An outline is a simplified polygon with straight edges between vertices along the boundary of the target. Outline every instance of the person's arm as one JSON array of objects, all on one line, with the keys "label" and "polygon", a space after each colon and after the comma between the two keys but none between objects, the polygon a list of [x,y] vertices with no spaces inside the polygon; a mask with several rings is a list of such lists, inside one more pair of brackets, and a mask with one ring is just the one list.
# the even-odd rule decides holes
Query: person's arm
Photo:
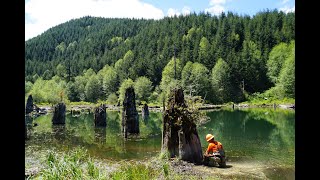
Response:
[{"label": "person's arm", "polygon": [[207,155],[208,156],[211,149],[211,147],[209,143],[207,150],[206,149],[205,155]]}]

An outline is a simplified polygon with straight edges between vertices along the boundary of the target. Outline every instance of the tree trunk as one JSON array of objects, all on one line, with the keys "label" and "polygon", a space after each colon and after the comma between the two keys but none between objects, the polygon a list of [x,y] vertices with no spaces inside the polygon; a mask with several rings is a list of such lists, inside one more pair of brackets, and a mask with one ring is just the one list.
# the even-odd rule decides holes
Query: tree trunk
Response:
[{"label": "tree trunk", "polygon": [[106,127],[107,122],[106,124],[107,119],[106,108],[105,104],[104,103],[103,105],[101,105],[97,107],[95,107],[94,114],[94,122],[96,127],[99,126]]},{"label": "tree trunk", "polygon": [[135,98],[135,93],[133,88],[131,87],[127,89],[126,88],[125,97],[123,103],[122,122],[122,130],[125,136],[126,138],[127,136],[127,134],[139,134],[139,124],[138,113],[136,109]]},{"label": "tree trunk", "polygon": [[143,106],[141,112],[142,110],[141,115],[142,113],[142,118],[145,122],[146,121],[149,119],[149,112],[148,105],[147,104],[143,104],[145,105]]},{"label": "tree trunk", "polygon": [[32,95],[29,95],[27,100],[25,113],[28,114],[32,112],[33,110],[33,100]]},{"label": "tree trunk", "polygon": [[64,103],[58,103],[58,104],[54,106],[54,109],[52,121],[53,124],[65,124],[65,120],[66,106]]},{"label": "tree trunk", "polygon": [[187,107],[184,101],[184,95],[182,89],[175,89],[171,91],[168,103],[168,108],[164,113],[163,126],[162,147],[162,151],[167,151],[170,153],[170,157],[178,157],[183,160],[198,164],[202,164],[203,155],[200,141],[194,120],[191,113],[187,109]]}]

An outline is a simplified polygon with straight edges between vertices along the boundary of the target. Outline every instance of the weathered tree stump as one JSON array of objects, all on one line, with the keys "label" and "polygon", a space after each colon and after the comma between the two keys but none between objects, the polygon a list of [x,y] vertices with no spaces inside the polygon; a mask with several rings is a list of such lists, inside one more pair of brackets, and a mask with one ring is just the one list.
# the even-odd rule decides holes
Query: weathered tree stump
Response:
[{"label": "weathered tree stump", "polygon": [[29,95],[27,100],[25,114],[28,114],[32,112],[33,110],[33,105],[34,107],[33,102],[33,100],[32,95]]},{"label": "weathered tree stump", "polygon": [[95,107],[94,112],[94,122],[96,127],[102,127],[100,126],[105,127],[106,127],[107,123],[106,120],[107,122],[106,106],[107,105],[103,104],[102,105]]},{"label": "weathered tree stump", "polygon": [[139,124],[138,113],[136,109],[135,98],[135,93],[133,88],[131,87],[126,89],[125,96],[123,103],[122,122],[122,130],[126,139],[128,134],[137,134],[140,132],[139,129]]},{"label": "weathered tree stump", "polygon": [[182,89],[173,89],[169,97],[168,104],[167,108],[164,113],[163,124],[162,145],[161,152],[169,152],[171,158],[176,156],[183,160],[198,164],[202,164],[203,155],[201,147],[201,143],[198,134],[192,113],[187,110],[187,106],[184,101],[184,95]]},{"label": "weathered tree stump", "polygon": [[147,104],[144,104],[144,105],[141,110],[142,119],[145,121],[147,121],[149,118],[149,109]]},{"label": "weathered tree stump", "polygon": [[52,119],[52,123],[55,124],[65,124],[65,120],[66,106],[64,103],[58,103],[58,104],[54,106],[54,110]]}]

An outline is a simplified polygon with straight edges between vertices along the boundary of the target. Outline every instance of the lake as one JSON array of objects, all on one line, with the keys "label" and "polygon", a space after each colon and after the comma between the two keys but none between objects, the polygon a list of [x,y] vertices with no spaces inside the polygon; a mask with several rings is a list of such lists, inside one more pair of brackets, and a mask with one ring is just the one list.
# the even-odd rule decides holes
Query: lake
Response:
[{"label": "lake", "polygon": [[[59,151],[66,151],[81,146],[88,150],[90,156],[100,159],[117,160],[125,160],[123,159],[138,160],[147,159],[158,154],[161,148],[162,114],[158,112],[150,112],[150,118],[146,121],[142,120],[140,113],[139,115],[140,135],[136,137],[125,140],[122,135],[121,130],[121,113],[118,111],[107,111],[107,128],[98,128],[94,127],[94,123],[93,114],[83,114],[78,117],[72,117],[70,113],[66,115],[66,125],[52,125],[51,120],[53,114],[44,115],[27,121],[31,134],[30,139],[25,141],[26,157],[26,161],[33,157],[32,153],[53,149]],[[208,143],[205,140],[206,134],[210,133],[214,135],[216,140],[220,141],[224,146],[228,161],[233,162],[256,162],[268,164],[275,167],[285,167],[290,169],[291,174],[295,172],[295,110],[264,108],[249,108],[247,109],[225,109],[205,112],[210,119],[205,123],[197,127],[203,151],[207,148]],[[33,126],[36,122],[37,126]]]}]

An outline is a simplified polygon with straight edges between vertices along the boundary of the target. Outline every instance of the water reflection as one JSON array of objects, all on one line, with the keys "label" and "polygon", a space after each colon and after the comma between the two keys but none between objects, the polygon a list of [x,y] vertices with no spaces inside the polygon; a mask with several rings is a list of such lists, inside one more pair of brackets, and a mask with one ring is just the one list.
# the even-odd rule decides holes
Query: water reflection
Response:
[{"label": "water reflection", "polygon": [[[121,133],[121,114],[117,111],[107,111],[107,127],[94,127],[93,114],[82,114],[77,117],[72,117],[70,113],[66,115],[66,124],[63,126],[56,126],[52,125],[51,120],[52,115],[41,116],[35,119],[26,119],[28,127],[32,128],[32,138],[26,141],[26,146],[32,147],[34,144],[44,149],[54,147],[61,150],[68,149],[78,146],[85,147],[92,156],[109,159],[141,159],[151,157],[160,152],[161,146],[162,114],[158,113],[150,112],[148,121],[144,121],[139,114],[140,134],[136,137],[125,140]],[[204,136],[209,133],[214,134],[217,140],[223,143],[228,157],[233,161],[246,160],[260,161],[294,166],[295,130],[295,115],[294,111],[275,109],[272,108],[268,109],[224,110],[206,112],[210,120],[206,123],[197,127],[203,151],[208,146]],[[35,122],[39,126],[32,127]]]},{"label": "water reflection", "polygon": [[294,165],[294,152],[295,144],[294,146],[295,139],[294,135],[295,131],[294,116],[294,111],[289,111],[269,109],[249,109],[245,110],[229,110],[208,112],[207,114],[212,120],[199,127],[199,136],[200,136],[203,149],[205,149],[207,145],[204,136],[209,133],[213,133],[218,141],[222,142],[230,159],[237,160],[241,159],[263,161],[270,163],[276,163]]},{"label": "water reflection", "polygon": [[106,128],[102,127],[95,127],[94,130],[95,131],[95,135],[94,142],[100,144],[105,144],[106,142]]}]

